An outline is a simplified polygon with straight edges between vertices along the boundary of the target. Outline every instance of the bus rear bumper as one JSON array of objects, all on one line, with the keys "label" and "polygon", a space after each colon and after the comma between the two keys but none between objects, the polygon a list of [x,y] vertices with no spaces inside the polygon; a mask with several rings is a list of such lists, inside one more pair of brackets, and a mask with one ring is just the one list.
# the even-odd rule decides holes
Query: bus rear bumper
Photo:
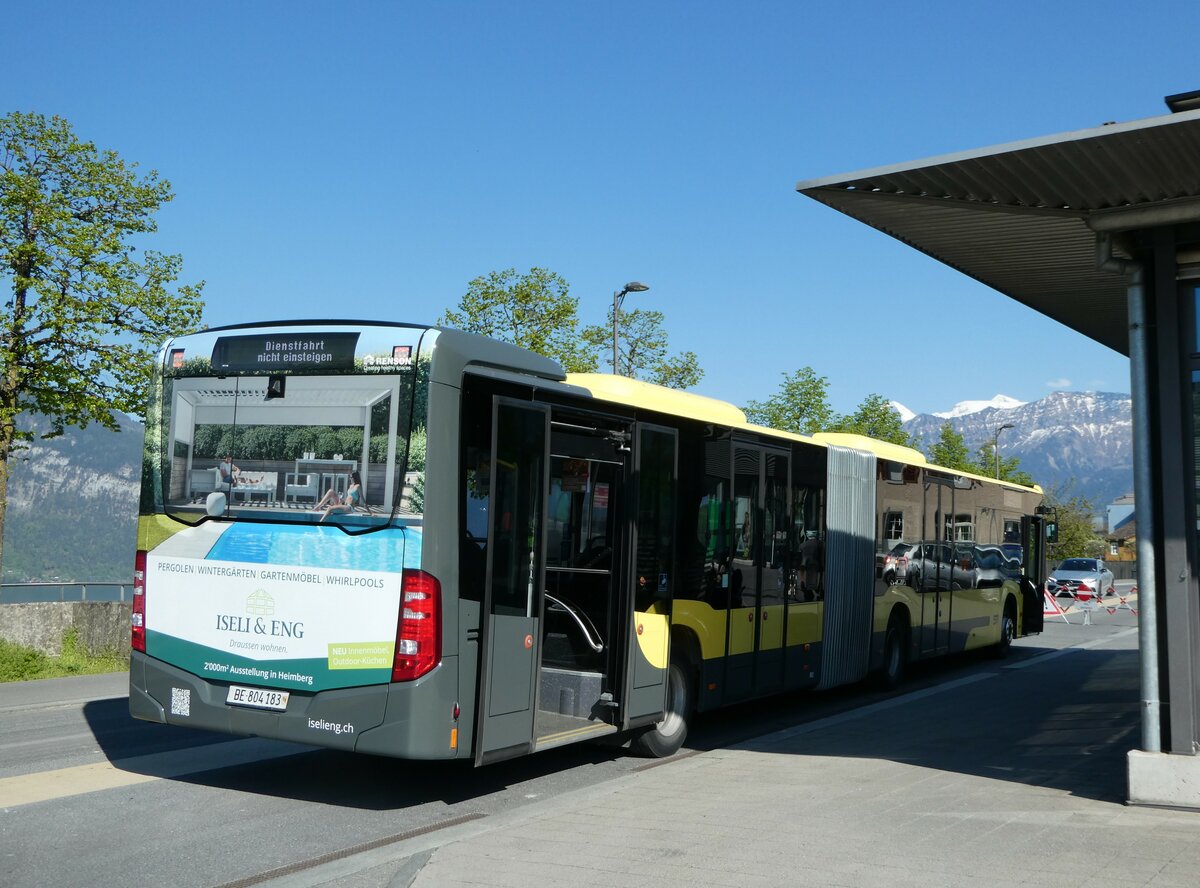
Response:
[{"label": "bus rear bumper", "polygon": [[131,716],[149,721],[248,736],[257,736],[338,749],[413,759],[445,759],[458,757],[451,702],[439,706],[436,701],[453,701],[457,692],[456,662],[449,657],[429,674],[413,682],[322,691],[310,694],[292,690],[285,713],[229,705],[225,702],[229,684],[208,681],[139,652],[131,652],[129,702]]}]

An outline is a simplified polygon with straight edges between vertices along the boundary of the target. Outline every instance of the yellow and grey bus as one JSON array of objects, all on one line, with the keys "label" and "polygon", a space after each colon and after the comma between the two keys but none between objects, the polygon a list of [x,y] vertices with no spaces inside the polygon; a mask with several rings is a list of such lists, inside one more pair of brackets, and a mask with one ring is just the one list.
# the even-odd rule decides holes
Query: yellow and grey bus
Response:
[{"label": "yellow and grey bus", "polygon": [[731,404],[618,376],[565,374],[554,361],[504,343],[437,327],[355,321],[299,321],[218,328],[170,340],[158,356],[147,416],[133,616],[129,709],[140,719],[406,758],[493,761],[605,735],[625,734],[642,753],[663,756],[679,749],[694,713],[786,690],[828,688],[875,676],[894,686],[910,662],[979,648],[1004,653],[1015,637],[1041,630],[1039,490],[932,466],[915,450],[851,435],[799,436],[753,425]]}]

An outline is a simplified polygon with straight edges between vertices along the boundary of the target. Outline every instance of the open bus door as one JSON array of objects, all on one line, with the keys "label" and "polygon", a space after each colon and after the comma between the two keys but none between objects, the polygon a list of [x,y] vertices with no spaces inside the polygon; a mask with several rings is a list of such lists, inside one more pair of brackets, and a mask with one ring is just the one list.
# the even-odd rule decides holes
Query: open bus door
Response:
[{"label": "open bus door", "polygon": [[1040,633],[1044,627],[1044,609],[1043,602],[1047,540],[1044,514],[1025,515],[1020,523],[1023,543],[1021,588],[1023,598],[1021,635]]},{"label": "open bus door", "polygon": [[490,474],[490,508],[487,553],[487,579],[484,590],[481,669],[477,704],[475,765],[523,755],[533,749],[535,694],[541,643],[540,621],[544,583],[544,513],[550,421],[548,407],[496,398],[493,402],[493,432]]},{"label": "open bus door", "polygon": [[633,583],[623,612],[632,614],[628,637],[623,720],[622,727],[626,729],[656,723],[667,709],[670,621],[675,578],[675,507],[677,496],[677,431],[640,422],[636,429],[635,474],[637,497],[637,517],[633,547]]}]

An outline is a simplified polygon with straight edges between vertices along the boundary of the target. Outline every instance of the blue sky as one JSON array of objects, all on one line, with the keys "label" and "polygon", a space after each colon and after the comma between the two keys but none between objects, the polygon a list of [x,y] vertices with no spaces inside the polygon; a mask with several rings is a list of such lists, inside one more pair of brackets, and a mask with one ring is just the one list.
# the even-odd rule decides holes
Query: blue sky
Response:
[{"label": "blue sky", "polygon": [[[633,279],[652,286],[626,303],[666,312],[673,348],[695,350],[707,374],[696,391],[740,403],[770,396],[786,373],[807,365],[828,378],[834,408],[846,412],[874,391],[922,412],[1000,393],[1031,401],[1057,389],[1128,391],[1128,361],[922,255],[794,192],[797,181],[1163,113],[1162,96],[1200,88],[1194,45],[1200,3],[1089,2],[587,3],[542,3],[54,3],[11,6],[5,11],[6,67],[0,113],[18,110],[62,115],[86,138],[170,179],[177,197],[160,215],[153,247],[185,256],[185,280],[206,279],[207,324],[294,317],[347,317],[430,322],[458,300],[471,278],[498,268],[546,266],[568,279],[585,323],[602,323],[614,289]],[[913,332],[944,322],[944,341],[914,348]],[[962,331],[998,330],[994,346]]]}]

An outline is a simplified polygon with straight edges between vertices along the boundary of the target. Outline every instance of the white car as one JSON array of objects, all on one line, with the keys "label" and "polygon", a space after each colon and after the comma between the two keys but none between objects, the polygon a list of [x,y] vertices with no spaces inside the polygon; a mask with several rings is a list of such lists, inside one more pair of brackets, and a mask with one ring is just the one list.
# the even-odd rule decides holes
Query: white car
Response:
[{"label": "white car", "polygon": [[1046,588],[1053,596],[1068,595],[1075,597],[1086,595],[1097,598],[1115,594],[1113,588],[1114,576],[1101,559],[1089,558],[1067,558],[1047,577]]}]

